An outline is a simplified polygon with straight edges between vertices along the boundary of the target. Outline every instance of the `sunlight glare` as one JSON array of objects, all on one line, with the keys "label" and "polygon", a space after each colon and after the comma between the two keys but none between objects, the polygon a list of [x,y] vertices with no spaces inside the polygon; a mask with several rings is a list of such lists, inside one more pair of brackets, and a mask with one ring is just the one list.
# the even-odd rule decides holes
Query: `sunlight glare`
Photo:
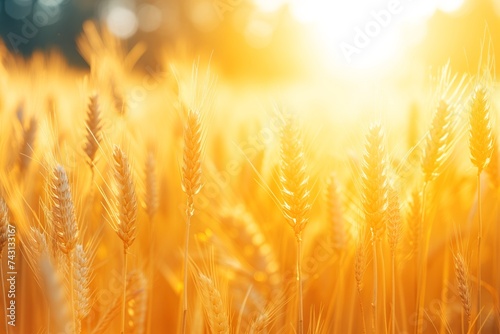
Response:
[{"label": "sunlight glare", "polygon": [[[422,0],[418,1],[404,0],[356,0],[343,2],[327,0],[278,0],[272,1],[254,0],[257,6],[264,12],[269,12],[271,8],[278,9],[277,4],[287,5],[294,19],[310,31],[313,43],[319,48],[322,54],[318,56],[324,59],[329,65],[333,61],[342,67],[347,65],[351,68],[364,68],[374,67],[394,60],[406,46],[416,44],[414,38],[410,41],[405,40],[401,32],[411,30],[425,31],[426,22],[437,10],[452,12],[458,10],[463,4],[465,0]],[[425,34],[413,34],[423,39]]]}]

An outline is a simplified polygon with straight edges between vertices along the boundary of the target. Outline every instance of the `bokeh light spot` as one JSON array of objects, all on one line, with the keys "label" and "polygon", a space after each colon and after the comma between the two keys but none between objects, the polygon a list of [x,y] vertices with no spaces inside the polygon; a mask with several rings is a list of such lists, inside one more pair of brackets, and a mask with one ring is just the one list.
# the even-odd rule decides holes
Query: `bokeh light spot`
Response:
[{"label": "bokeh light spot", "polygon": [[134,12],[127,8],[117,6],[112,8],[111,8],[106,18],[106,23],[110,31],[116,36],[120,38],[125,39],[130,37],[134,35],[138,28],[138,21],[136,16]]},{"label": "bokeh light spot", "polygon": [[160,10],[156,6],[148,4],[144,4],[139,7],[137,12],[139,27],[139,29],[145,32],[151,32],[157,30],[160,26],[162,22],[162,14]]}]

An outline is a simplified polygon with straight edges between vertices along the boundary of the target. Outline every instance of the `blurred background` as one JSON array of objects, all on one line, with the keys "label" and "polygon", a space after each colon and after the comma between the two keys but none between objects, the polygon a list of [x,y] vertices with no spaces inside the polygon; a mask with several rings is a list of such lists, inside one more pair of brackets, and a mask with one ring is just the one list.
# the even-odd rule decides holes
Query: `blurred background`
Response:
[{"label": "blurred background", "polygon": [[211,56],[220,74],[234,80],[266,79],[276,81],[328,74],[352,76],[361,73],[373,75],[392,69],[404,70],[408,62],[430,66],[441,66],[449,59],[454,70],[461,72],[475,72],[483,47],[500,29],[500,0],[370,0],[333,1],[328,0],[129,0],[5,0],[1,2],[0,23],[0,35],[9,49],[29,56],[34,50],[56,48],[63,53],[71,65],[82,67],[88,66],[78,53],[75,42],[85,20],[95,20],[106,26],[112,33],[130,45],[140,40],[147,44],[149,50],[142,61],[151,62],[163,51],[186,48],[189,53]]}]

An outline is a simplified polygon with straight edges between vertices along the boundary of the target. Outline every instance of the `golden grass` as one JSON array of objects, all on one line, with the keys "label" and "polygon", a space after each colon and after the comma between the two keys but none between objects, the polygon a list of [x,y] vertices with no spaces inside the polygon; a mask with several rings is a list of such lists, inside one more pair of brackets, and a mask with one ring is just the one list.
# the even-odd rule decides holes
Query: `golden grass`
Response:
[{"label": "golden grass", "polygon": [[[17,322],[15,330],[0,318],[0,329],[13,333],[236,333],[460,333],[471,332],[495,333],[499,331],[500,254],[498,132],[493,122],[498,116],[498,87],[493,81],[474,91],[445,65],[438,87],[429,81],[392,92],[401,99],[370,126],[363,117],[353,120],[336,111],[352,112],[357,104],[341,103],[331,96],[312,105],[302,102],[292,87],[282,103],[304,113],[272,113],[260,97],[263,89],[255,87],[259,108],[247,90],[222,78],[213,96],[213,73],[197,71],[207,65],[170,57],[151,72],[135,64],[145,48],[138,44],[128,54],[118,41],[92,24],[84,24],[84,36],[77,42],[91,70],[71,70],[59,56],[37,54],[25,61],[0,48],[5,64],[5,80],[16,87],[3,90],[0,112],[0,242],[2,275],[10,270],[8,261],[15,261]],[[4,305],[9,305],[9,284],[2,287]],[[30,84],[33,99],[28,99],[20,87]],[[459,234],[459,253],[449,248]],[[12,248],[10,237],[15,239],[16,258],[11,260]],[[15,237],[8,235],[8,226],[16,228]],[[31,75],[10,70],[15,65]],[[144,99],[137,98],[137,90],[145,90]],[[371,106],[371,97],[358,98]],[[42,72],[44,80],[32,81]],[[394,110],[402,118],[389,117]]]}]

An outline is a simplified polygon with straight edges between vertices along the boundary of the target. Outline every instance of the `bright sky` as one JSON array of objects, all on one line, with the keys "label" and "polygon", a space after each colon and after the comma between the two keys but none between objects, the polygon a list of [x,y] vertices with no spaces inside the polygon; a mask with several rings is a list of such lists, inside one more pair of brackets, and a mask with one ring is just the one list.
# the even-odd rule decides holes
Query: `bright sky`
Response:
[{"label": "bright sky", "polygon": [[321,0],[253,0],[263,12],[272,13],[287,5],[295,19],[305,25],[311,32],[316,44],[325,50],[328,58],[336,58],[334,62],[359,68],[371,67],[395,58],[406,47],[418,42],[425,34],[427,21],[438,10],[449,12],[459,10],[465,0],[357,0],[343,1]]}]

